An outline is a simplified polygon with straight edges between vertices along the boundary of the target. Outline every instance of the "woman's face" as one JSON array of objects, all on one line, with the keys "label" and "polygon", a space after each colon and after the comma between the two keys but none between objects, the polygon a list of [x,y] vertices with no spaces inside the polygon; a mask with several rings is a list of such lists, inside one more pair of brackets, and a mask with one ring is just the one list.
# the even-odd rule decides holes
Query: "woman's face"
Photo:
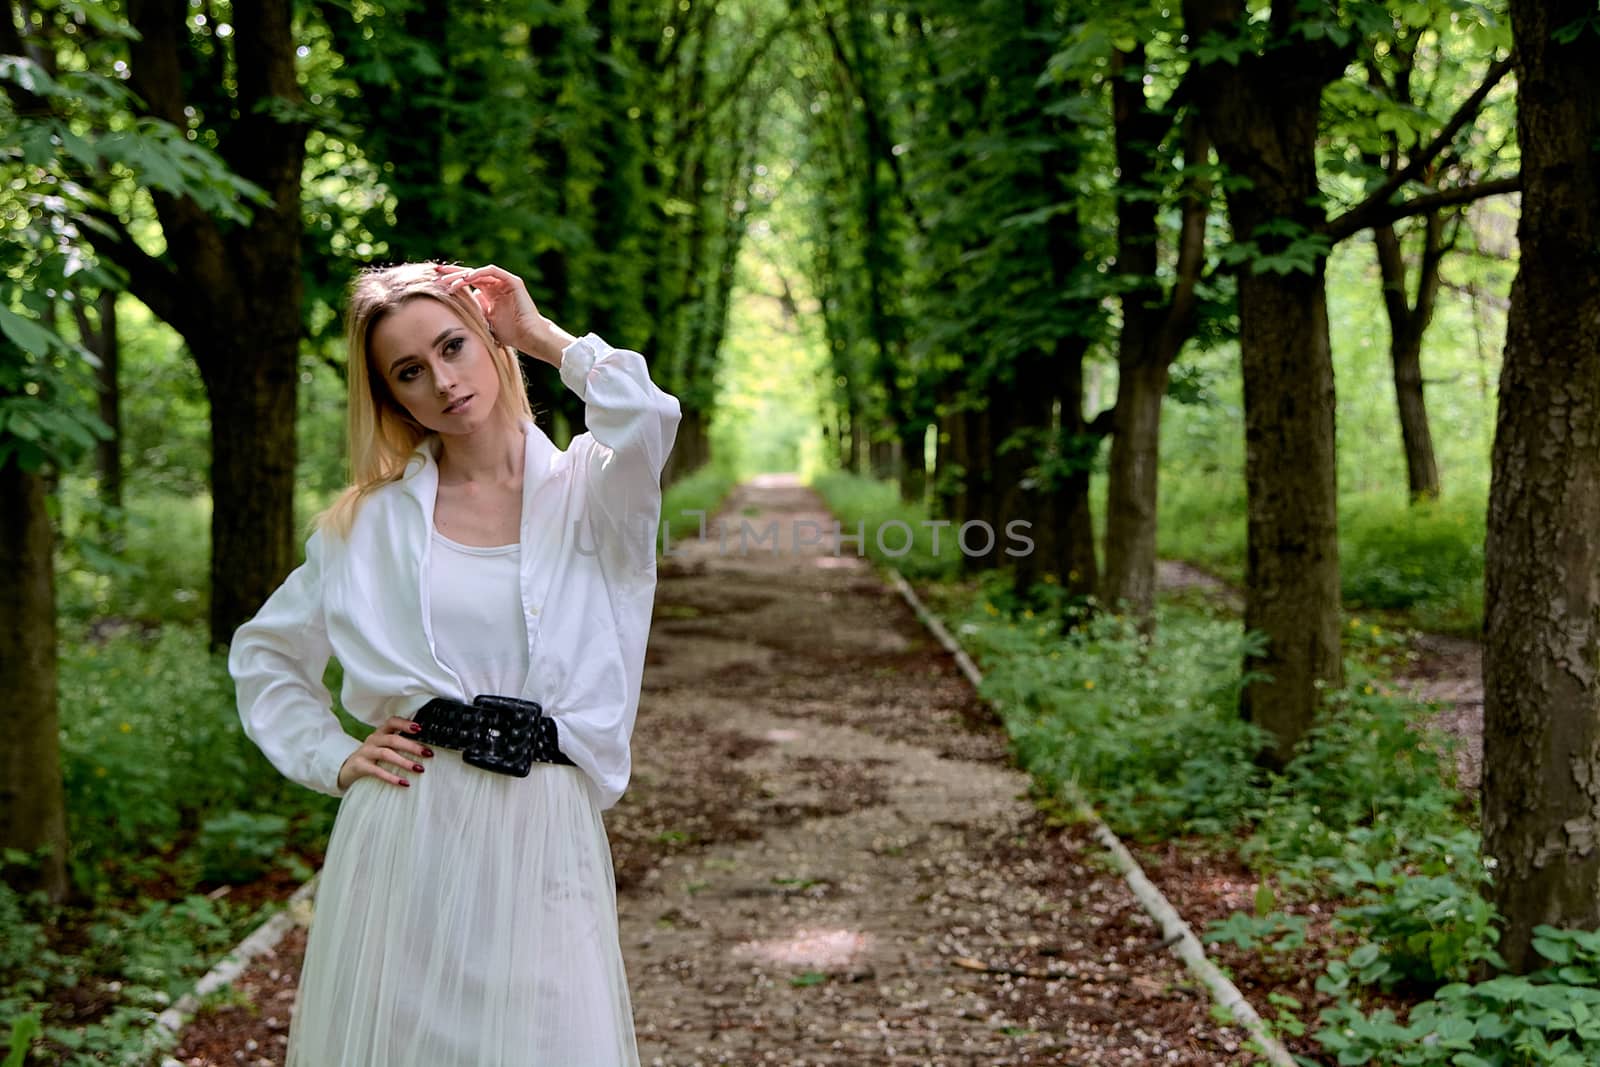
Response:
[{"label": "woman's face", "polygon": [[500,386],[492,354],[451,308],[436,299],[421,297],[409,300],[380,319],[371,332],[368,349],[373,372],[385,380],[392,396],[424,427],[442,435],[468,434],[486,425],[493,417]]}]

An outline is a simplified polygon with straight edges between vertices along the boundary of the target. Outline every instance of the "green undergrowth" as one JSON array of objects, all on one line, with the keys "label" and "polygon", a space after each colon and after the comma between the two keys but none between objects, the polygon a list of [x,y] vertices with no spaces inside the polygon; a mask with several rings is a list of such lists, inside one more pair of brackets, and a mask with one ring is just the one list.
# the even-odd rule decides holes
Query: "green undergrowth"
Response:
[{"label": "green undergrowth", "polygon": [[[1312,1037],[1339,1064],[1449,1064],[1461,1067],[1594,1063],[1600,1055],[1600,935],[1543,929],[1538,947],[1552,965],[1526,978],[1499,973],[1498,917],[1483,892],[1487,879],[1473,805],[1453,784],[1452,744],[1425,726],[1428,709],[1393,693],[1364,666],[1382,633],[1351,626],[1347,687],[1326,695],[1323,718],[1282,773],[1264,772],[1255,760],[1264,738],[1236,714],[1241,659],[1253,642],[1235,620],[1186,607],[1159,610],[1154,639],[1143,637],[1127,619],[1101,613],[1064,637],[1044,617],[1006,601],[1007,582],[999,577],[984,579],[949,620],[985,673],[982,695],[999,705],[1019,761],[1051,796],[1070,783],[1082,792],[1118,833],[1143,842],[1196,835],[1231,843],[1261,879],[1255,910],[1212,925],[1206,935],[1272,956],[1300,947],[1306,921],[1298,906],[1315,899],[1341,900],[1333,925],[1353,947],[1327,960],[1315,986],[1336,1001],[1321,1013]],[[1375,994],[1398,997],[1415,1004],[1403,1021],[1389,1008],[1371,1009]],[[1287,1011],[1280,1021],[1291,1029],[1303,1025]],[[1489,981],[1472,981],[1482,967],[1496,974]]]},{"label": "green undergrowth", "polygon": [[[224,657],[208,649],[203,629],[193,624],[87,628],[68,619],[63,624],[59,671],[62,768],[69,830],[72,897],[64,906],[0,889],[0,1045],[32,1029],[30,1065],[120,1062],[142,1045],[153,1019],[276,906],[240,901],[220,890],[271,875],[291,883],[309,877],[330,833],[338,801],[287,782],[243,734]],[[28,864],[31,858],[12,850],[2,858],[8,866]],[[339,671],[331,666],[326,681],[337,691]],[[359,737],[364,731],[345,715],[346,727]]]},{"label": "green undergrowth", "polygon": [[[1285,1034],[1308,1032],[1322,1051],[1318,1062],[1511,1067],[1600,1063],[1600,935],[1541,928],[1537,946],[1550,966],[1525,978],[1506,974],[1495,951],[1500,920],[1487,900],[1475,803],[1455,785],[1452,743],[1427,727],[1430,710],[1391,691],[1386,679],[1404,639],[1385,627],[1351,616],[1345,629],[1346,686],[1326,693],[1320,722],[1281,773],[1266,772],[1256,760],[1265,738],[1237,714],[1243,658],[1261,640],[1204,598],[1176,598],[1160,604],[1152,638],[1110,611],[1073,618],[1058,587],[1034,591],[1027,604],[1014,599],[1008,575],[994,573],[930,586],[929,598],[984,672],[982,694],[999,708],[1018,760],[1047,799],[1076,788],[1120,835],[1143,842],[1193,837],[1237,852],[1260,879],[1253,909],[1212,925],[1204,935],[1280,961],[1306,945],[1309,901],[1336,900],[1335,939],[1315,984],[1334,1004],[1307,1021],[1296,999],[1280,992],[1269,1004]],[[874,522],[873,500],[895,503],[876,515],[905,514],[892,496],[876,495],[846,475],[818,482],[825,495],[842,484],[840,518]],[[1369,579],[1370,589],[1402,586],[1413,567],[1396,551],[1390,577]],[[1441,534],[1441,555],[1459,539]],[[906,559],[881,559],[912,574]],[[1412,1005],[1397,1015],[1392,1002]]]},{"label": "green undergrowth", "polygon": [[[1438,500],[1411,505],[1391,494],[1374,492],[1343,494],[1339,502],[1339,547],[1342,602],[1348,611],[1380,614],[1393,623],[1433,632],[1476,637],[1482,629],[1486,495],[1481,491],[1465,489]],[[1242,481],[1217,476],[1168,480],[1162,483],[1158,545],[1162,558],[1188,561],[1236,585],[1243,584],[1246,539],[1245,506]]]},{"label": "green undergrowth", "polygon": [[737,480],[733,472],[725,466],[709,463],[670,484],[663,493],[661,521],[666,530],[657,540],[658,553],[664,545],[669,551],[674,546],[697,536],[701,519],[696,512],[703,512],[708,520],[715,514]]},{"label": "green undergrowth", "polygon": [[[817,474],[810,485],[822,495],[838,521],[843,535],[853,538],[859,530],[862,535],[859,548],[854,541],[840,544],[841,553],[864,555],[875,562],[895,567],[910,578],[950,578],[959,571],[962,553],[949,525],[937,530],[929,524],[931,516],[926,505],[902,502],[896,485],[844,472]],[[935,533],[939,535],[937,553],[934,549]]]}]

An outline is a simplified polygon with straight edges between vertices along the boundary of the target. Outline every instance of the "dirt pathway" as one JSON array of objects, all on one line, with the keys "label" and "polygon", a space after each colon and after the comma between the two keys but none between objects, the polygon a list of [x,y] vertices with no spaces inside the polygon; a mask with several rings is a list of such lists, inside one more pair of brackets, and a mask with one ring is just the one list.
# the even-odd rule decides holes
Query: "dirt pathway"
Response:
[{"label": "dirt pathway", "polygon": [[[722,511],[726,548],[713,518],[706,539],[684,541],[663,561],[628,794],[606,817],[617,871],[621,928],[642,1059],[646,1065],[795,1065],[1248,1064],[1241,1034],[1211,1021],[1208,1001],[1156,938],[1157,930],[1081,830],[1050,828],[1027,798],[1028,779],[1009,765],[1004,732],[901,600],[846,546],[791,547],[833,521],[815,495],[787,478],[767,477],[741,487]],[[261,1009],[222,1008],[190,1028],[180,1061],[188,1065],[279,1062],[301,938],[295,935],[240,983]],[[741,555],[740,519],[752,529]]]}]

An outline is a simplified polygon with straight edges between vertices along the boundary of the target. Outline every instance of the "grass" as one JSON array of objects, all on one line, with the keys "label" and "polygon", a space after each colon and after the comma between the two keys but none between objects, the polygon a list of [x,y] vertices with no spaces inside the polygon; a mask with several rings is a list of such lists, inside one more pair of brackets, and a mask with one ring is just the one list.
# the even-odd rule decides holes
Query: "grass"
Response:
[{"label": "grass", "polygon": [[[695,512],[704,512],[707,522],[715,514],[735,482],[735,475],[724,466],[708,463],[668,486],[663,494],[662,519],[669,542],[678,543],[692,538],[698,533],[700,518]],[[658,537],[658,551],[662,542]]]},{"label": "grass", "polygon": [[[1346,610],[1380,614],[1390,625],[1463,636],[1478,637],[1482,623],[1486,496],[1466,488],[1435,501],[1412,505],[1386,492],[1349,493],[1339,500],[1339,549],[1342,599]],[[1246,550],[1245,502],[1242,482],[1214,476],[1200,479],[1167,479],[1162,482],[1158,550],[1163,558],[1187,561],[1236,585],[1243,585]]]}]

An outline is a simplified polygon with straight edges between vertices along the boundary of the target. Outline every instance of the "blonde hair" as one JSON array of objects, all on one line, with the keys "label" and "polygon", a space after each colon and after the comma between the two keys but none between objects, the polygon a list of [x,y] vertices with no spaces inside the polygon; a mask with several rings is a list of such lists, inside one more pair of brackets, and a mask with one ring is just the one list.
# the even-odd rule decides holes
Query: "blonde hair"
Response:
[{"label": "blonde hair", "polygon": [[449,293],[440,285],[433,261],[362,270],[349,288],[346,311],[348,407],[347,412],[350,484],[315,520],[316,527],[347,539],[361,502],[376,489],[400,479],[414,450],[431,433],[395,401],[383,376],[373,367],[369,353],[372,328],[385,316],[413,299],[433,299],[454,311],[469,331],[488,348],[495,366],[501,389],[493,412],[513,427],[533,417],[515,350],[498,342],[479,304],[464,285]]}]

